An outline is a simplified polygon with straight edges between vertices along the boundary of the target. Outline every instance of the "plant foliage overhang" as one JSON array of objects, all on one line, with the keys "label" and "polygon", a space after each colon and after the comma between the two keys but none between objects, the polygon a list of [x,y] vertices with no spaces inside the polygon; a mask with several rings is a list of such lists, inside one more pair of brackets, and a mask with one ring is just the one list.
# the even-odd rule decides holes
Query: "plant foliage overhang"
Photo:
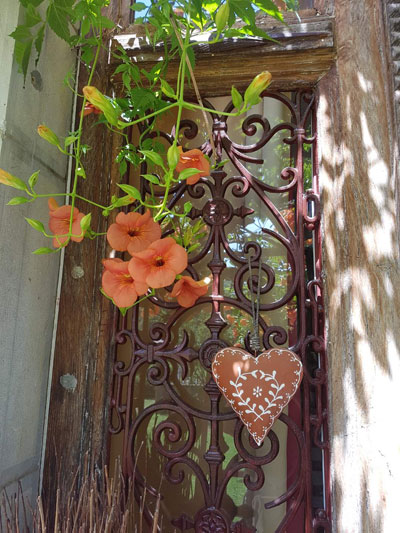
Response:
[{"label": "plant foliage overhang", "polygon": [[[25,78],[32,49],[36,49],[38,61],[47,26],[76,49],[88,73],[88,84],[77,96],[80,109],[77,128],[61,138],[46,125],[38,125],[38,134],[67,157],[73,160],[74,173],[71,190],[61,194],[40,190],[39,170],[26,181],[0,169],[0,183],[18,190],[20,195],[11,199],[8,205],[20,205],[46,199],[49,205],[48,230],[40,220],[26,218],[27,222],[52,243],[52,247],[45,246],[35,250],[35,254],[57,253],[73,241],[79,243],[85,238],[106,238],[113,249],[125,253],[125,259],[104,259],[103,291],[123,312],[159,288],[174,285],[171,294],[183,306],[188,307],[207,291],[207,281],[181,275],[187,264],[187,256],[198,247],[203,234],[202,224],[191,225],[187,217],[192,207],[189,201],[181,208],[168,206],[168,196],[175,185],[184,182],[191,186],[222,164],[215,150],[209,155],[197,150],[184,151],[175,137],[168,150],[147,138],[134,147],[129,136],[130,127],[140,124],[148,134],[156,125],[156,118],[171,110],[176,114],[175,131],[179,131],[183,110],[216,113],[203,105],[202,92],[206,66],[227,54],[231,56],[230,45],[244,38],[243,51],[252,54],[255,46],[275,53],[278,63],[282,48],[279,39],[291,39],[296,36],[288,29],[267,33],[268,26],[261,14],[285,27],[282,12],[272,0],[226,0],[169,2],[165,0],[143,3],[137,2],[131,8],[136,14],[135,37],[130,34],[118,37],[119,45],[112,48],[113,75],[121,89],[118,98],[103,94],[92,84],[101,52],[118,32],[118,25],[103,14],[110,0],[20,0],[25,9],[25,20],[11,35],[16,41],[15,56]],[[150,183],[151,194],[143,198],[136,187],[120,183],[121,195],[112,197],[110,205],[101,205],[88,196],[78,195],[78,182],[86,179],[85,156],[90,148],[83,137],[84,122],[89,114],[97,117],[97,127],[106,128],[120,136],[120,149],[116,158],[122,178],[129,164],[137,167],[145,161],[149,171],[141,176]],[[271,73],[264,69],[248,85],[249,71],[239,79],[238,88],[230,87],[234,108],[231,113],[216,111],[220,115],[242,116],[260,100],[260,95],[271,82]],[[106,232],[98,232],[91,225],[92,212],[95,208],[106,217],[120,211]],[[137,27],[148,48],[141,46],[141,66],[135,63]],[[302,27],[304,40],[321,42],[321,32]],[[331,52],[331,41],[320,46],[323,58]],[[296,0],[283,0],[287,10],[296,10]],[[68,73],[64,81],[74,91],[75,79]],[[230,70],[224,70],[223,78],[237,79]],[[78,199],[87,208],[81,213],[75,205]],[[226,93],[226,86],[216,76],[218,86]],[[195,49],[204,51],[198,63]]]}]

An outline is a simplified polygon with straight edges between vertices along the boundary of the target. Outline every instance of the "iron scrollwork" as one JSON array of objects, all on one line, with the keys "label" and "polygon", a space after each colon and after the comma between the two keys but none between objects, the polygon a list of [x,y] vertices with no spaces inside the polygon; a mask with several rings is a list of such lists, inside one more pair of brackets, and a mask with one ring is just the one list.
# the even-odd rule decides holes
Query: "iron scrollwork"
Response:
[{"label": "iron scrollwork", "polygon": [[[141,427],[155,414],[160,415],[152,430],[144,433],[159,456],[164,478],[161,492],[179,487],[187,476],[193,476],[201,488],[202,498],[195,513],[190,516],[187,509],[179,515],[169,517],[169,524],[180,531],[213,532],[255,532],[251,519],[239,520],[223,506],[228,484],[238,475],[249,493],[261,492],[266,482],[264,467],[273,463],[280,452],[281,443],[273,428],[262,446],[257,446],[236,416],[221,399],[220,392],[211,378],[210,366],[216,351],[228,345],[223,333],[228,324],[224,308],[239,309],[245,317],[251,314],[250,290],[246,254],[251,252],[254,277],[258,261],[262,262],[262,279],[259,323],[265,348],[285,344],[299,354],[304,364],[305,374],[298,403],[302,406],[301,414],[282,413],[280,420],[291,443],[293,471],[282,494],[265,503],[264,512],[284,504],[286,509],[276,531],[294,532],[290,524],[300,518],[306,531],[314,531],[312,524],[330,532],[329,503],[325,498],[325,509],[316,508],[312,501],[311,450],[318,447],[326,469],[328,448],[327,429],[326,363],[323,333],[323,305],[319,266],[319,231],[320,211],[317,184],[313,175],[311,187],[305,188],[305,164],[306,146],[311,167],[316,156],[314,93],[310,90],[300,90],[290,94],[266,92],[263,99],[278,102],[284,107],[287,119],[273,126],[260,113],[247,116],[241,127],[245,138],[257,136],[253,144],[242,144],[231,139],[226,117],[212,114],[214,142],[219,159],[227,158],[229,165],[223,165],[195,185],[178,184],[171,190],[170,208],[184,197],[192,199],[194,206],[189,215],[194,220],[201,218],[208,229],[208,235],[200,249],[189,258],[188,272],[197,280],[204,276],[204,258],[213,281],[212,293],[200,298],[195,306],[211,310],[204,323],[210,333],[197,348],[193,347],[183,321],[186,310],[158,294],[151,298],[151,304],[165,311],[165,321],[151,323],[146,340],[140,322],[140,306],[134,307],[129,325],[125,319],[115,338],[117,344],[130,343],[129,360],[124,363],[117,359],[114,369],[111,434],[123,434],[123,467],[126,475],[136,475],[138,495],[148,483],[138,465],[136,440]],[[282,143],[290,152],[289,164],[278,171],[278,184],[256,175],[251,169],[269,162],[262,157],[264,147],[283,133]],[[235,222],[245,227],[247,217],[256,216],[256,203],[272,222],[259,228],[257,238],[240,246],[229,235],[229,229]],[[208,405],[199,406],[189,397],[183,397],[176,381],[188,379],[196,362],[203,370],[203,390],[208,398]],[[147,382],[160,391],[160,399],[139,411],[135,409],[137,374],[144,368]],[[275,291],[281,274],[273,262],[269,260],[267,242],[283,250],[286,257],[286,288]],[[233,437],[234,453],[228,463],[224,462],[223,424],[235,422]],[[200,423],[208,425],[207,447],[202,463],[194,458]],[[295,314],[295,326],[291,330],[273,322],[274,313],[288,313],[290,308]],[[200,130],[194,121],[184,120],[181,125],[182,139],[195,139]],[[224,289],[223,276],[228,263],[235,269],[232,288],[229,294]],[[308,241],[313,243],[314,268],[307,271],[305,251]],[[291,207],[288,218],[273,199],[283,194]],[[173,141],[176,131],[158,133],[169,143]],[[211,156],[212,144],[207,140],[198,147]],[[178,322],[183,324],[177,341],[172,332]],[[148,191],[148,181],[141,184],[143,195]],[[149,492],[155,494],[157,486],[147,486]],[[245,346],[250,351],[248,335],[244,339]],[[254,205],[245,205],[251,194]],[[229,112],[233,107],[230,102],[225,109]]]}]

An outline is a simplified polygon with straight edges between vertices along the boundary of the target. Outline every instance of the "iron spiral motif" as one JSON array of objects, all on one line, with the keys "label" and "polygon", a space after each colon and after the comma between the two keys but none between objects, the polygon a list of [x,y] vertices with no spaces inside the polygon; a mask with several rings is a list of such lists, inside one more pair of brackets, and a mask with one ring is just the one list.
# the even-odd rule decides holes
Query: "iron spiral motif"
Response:
[{"label": "iron spiral motif", "polygon": [[[134,475],[138,498],[143,498],[143,492],[154,496],[159,488],[143,469],[148,451],[157,458],[156,466],[162,473],[161,494],[164,499],[172,490],[181,504],[181,510],[174,515],[165,511],[163,531],[228,532],[261,532],[247,512],[239,511],[227,496],[228,487],[235,479],[244,494],[259,494],[267,487],[266,470],[286,448],[286,490],[262,504],[266,518],[270,509],[283,508],[278,522],[271,531],[294,533],[331,530],[330,519],[327,416],[327,366],[325,354],[321,273],[320,212],[316,175],[315,94],[310,90],[300,90],[292,93],[266,92],[263,100],[278,102],[287,117],[273,125],[260,114],[252,114],[243,121],[241,128],[244,137],[257,139],[251,144],[241,144],[229,137],[230,119],[212,113],[214,142],[219,161],[228,160],[195,185],[177,184],[170,192],[170,208],[176,205],[184,198],[194,203],[189,215],[193,221],[202,219],[208,230],[202,246],[190,255],[187,272],[195,279],[212,275],[212,289],[188,311],[161,293],[151,298],[151,305],[162,314],[162,320],[155,319],[146,327],[140,305],[133,308],[132,315],[121,320],[122,327],[115,334],[116,346],[126,344],[128,355],[121,359],[116,351],[111,409],[110,433],[121,438],[122,462],[125,475]],[[227,406],[211,376],[211,362],[217,351],[229,344],[226,332],[231,327],[226,310],[233,309],[244,317],[251,316],[250,288],[247,253],[252,253],[253,291],[257,288],[257,263],[262,260],[262,280],[259,324],[265,349],[278,345],[288,346],[300,355],[305,369],[303,384],[296,400],[296,407],[281,415],[279,422],[286,436],[284,444],[273,427],[263,445],[257,446],[233,411]],[[276,183],[255,174],[254,169],[269,164],[262,156],[263,149],[279,135],[290,156],[288,166],[278,169]],[[201,308],[208,333],[197,347],[185,327],[188,323],[187,313],[199,315]],[[193,376],[193,367],[200,371],[200,387],[206,401],[198,402],[189,394],[183,394],[181,384]],[[247,219],[258,221],[256,238],[239,242],[232,240],[231,228],[240,224],[245,235]],[[313,461],[319,463],[324,472],[323,497],[316,498],[312,480]],[[199,135],[197,123],[186,119],[181,124],[182,143]],[[196,507],[179,489],[186,483],[196,487]],[[140,399],[145,387],[154,387],[153,401],[144,404]],[[287,262],[272,261],[271,252],[278,246]],[[171,133],[157,132],[170,144],[177,133],[172,129]],[[206,446],[199,458],[198,439],[203,437],[207,433]],[[232,283],[227,285],[225,274],[228,264],[234,271]],[[207,140],[198,147],[211,156],[212,144]],[[282,209],[275,197],[284,198],[290,209]],[[141,184],[143,196],[149,192],[149,184],[145,180]],[[228,423],[231,432],[228,451],[225,431]],[[152,508],[145,505],[146,516],[151,520]],[[286,327],[275,318],[288,317]],[[248,333],[242,340],[250,352]],[[257,205],[262,214],[257,220]],[[263,225],[267,215],[271,222]]]}]

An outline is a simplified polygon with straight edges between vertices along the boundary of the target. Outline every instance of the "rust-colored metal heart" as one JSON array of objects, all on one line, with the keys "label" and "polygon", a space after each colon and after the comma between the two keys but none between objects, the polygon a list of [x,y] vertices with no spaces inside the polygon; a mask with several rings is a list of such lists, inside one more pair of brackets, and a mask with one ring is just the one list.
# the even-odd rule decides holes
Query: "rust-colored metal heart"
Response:
[{"label": "rust-colored metal heart", "polygon": [[300,384],[303,373],[302,363],[295,353],[287,349],[280,349],[274,348],[262,353],[256,358],[241,348],[230,347],[220,350],[216,355],[212,364],[212,370],[213,376],[219,388],[234,410],[239,416],[258,445],[262,443],[275,420],[296,392]]}]

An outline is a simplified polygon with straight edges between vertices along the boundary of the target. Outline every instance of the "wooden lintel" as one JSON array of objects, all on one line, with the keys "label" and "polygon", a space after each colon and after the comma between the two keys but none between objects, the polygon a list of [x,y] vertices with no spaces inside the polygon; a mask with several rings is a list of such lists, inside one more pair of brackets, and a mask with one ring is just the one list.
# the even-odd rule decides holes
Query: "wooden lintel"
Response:
[{"label": "wooden lintel", "polygon": [[[272,89],[288,90],[306,86],[314,86],[329,70],[335,59],[332,18],[314,17],[308,21],[287,26],[280,25],[268,30],[270,35],[280,43],[258,39],[230,39],[211,45],[204,41],[194,47],[196,56],[196,80],[200,90],[204,96],[216,96],[228,94],[233,83],[239,90],[245,89],[254,75],[263,70],[269,70],[273,77]],[[124,48],[135,63],[148,70],[162,57],[163,47],[154,49],[147,44],[145,35],[139,26],[134,33],[122,34],[115,37],[115,43]],[[178,64],[173,60],[169,66],[167,81],[172,82],[176,79]],[[117,91],[123,81],[118,73],[113,79]],[[115,69],[118,63],[114,62],[110,64],[110,75]],[[188,87],[188,97],[192,90]]]}]

